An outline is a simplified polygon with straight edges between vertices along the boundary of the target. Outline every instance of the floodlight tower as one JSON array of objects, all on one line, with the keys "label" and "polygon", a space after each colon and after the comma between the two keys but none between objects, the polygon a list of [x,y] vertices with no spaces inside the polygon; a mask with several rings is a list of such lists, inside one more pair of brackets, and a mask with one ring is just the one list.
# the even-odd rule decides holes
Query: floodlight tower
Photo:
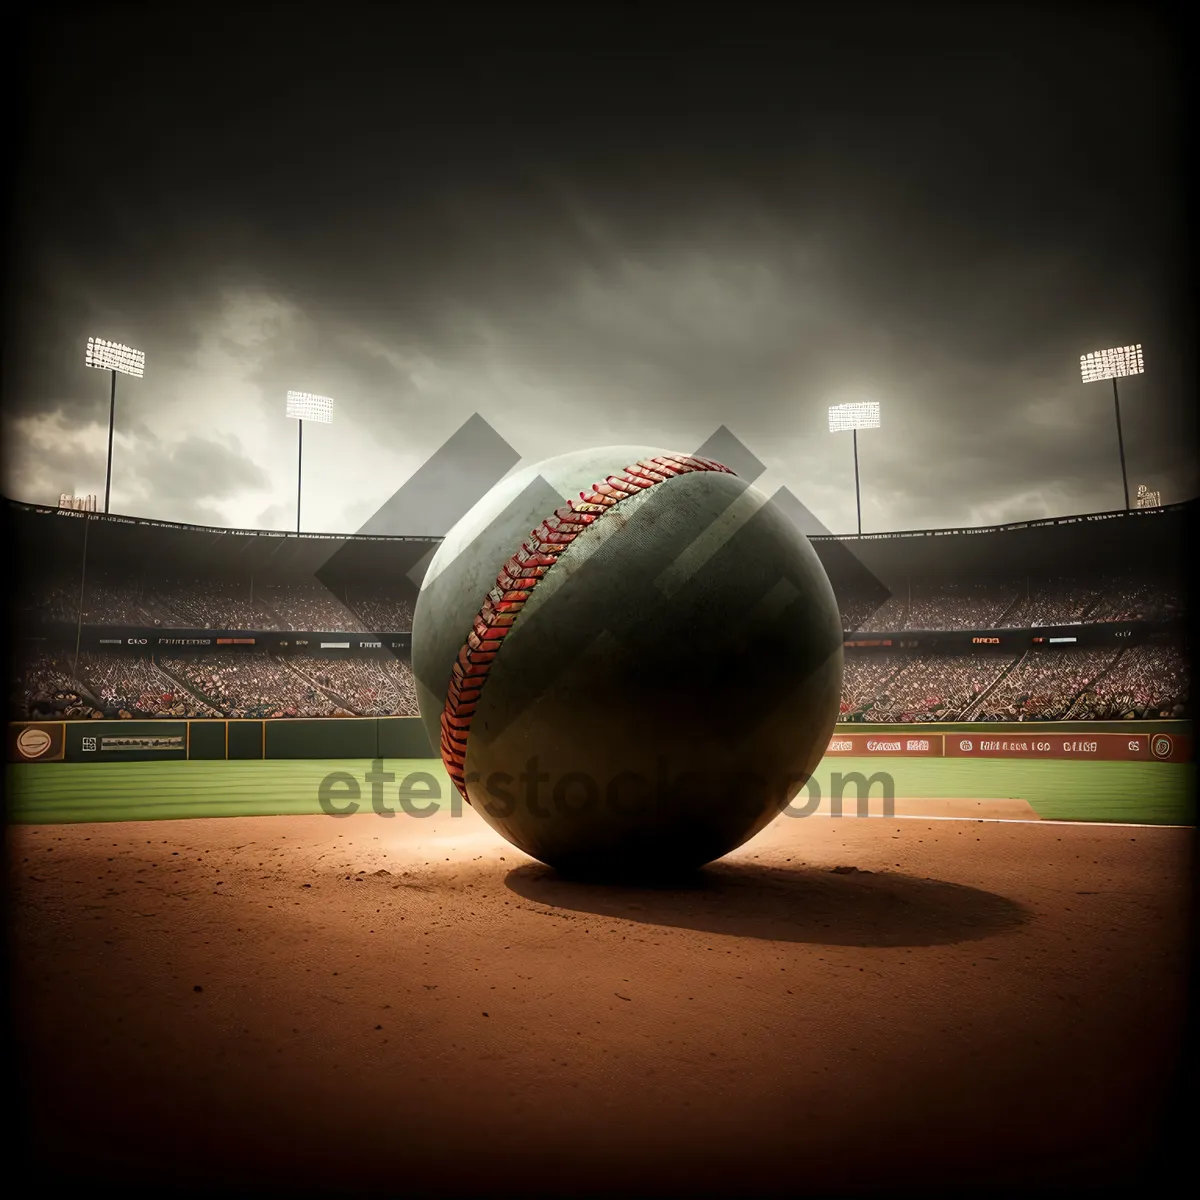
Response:
[{"label": "floodlight tower", "polygon": [[287,396],[286,416],[298,420],[298,479],[297,502],[297,533],[300,533],[301,519],[303,424],[305,419],[325,424],[332,424],[332,408],[333,402],[331,398],[303,392],[288,390]]},{"label": "floodlight tower", "polygon": [[858,429],[880,428],[880,406],[878,402],[869,401],[839,404],[829,407],[829,432],[838,432],[850,429],[853,435],[857,521],[859,536],[862,532],[858,457],[857,448],[857,433]]},{"label": "floodlight tower", "polygon": [[114,343],[98,338],[88,337],[86,352],[86,366],[111,371],[110,408],[104,513],[109,513],[112,460],[115,417],[116,378],[118,372],[141,378],[144,374],[145,356],[143,352],[118,343]]},{"label": "floodlight tower", "polygon": [[1142,344],[1135,344],[1080,355],[1081,378],[1085,383],[1111,379],[1112,383],[1125,506],[1126,511],[1130,508],[1128,486],[1120,416],[1117,378],[1144,374]]}]

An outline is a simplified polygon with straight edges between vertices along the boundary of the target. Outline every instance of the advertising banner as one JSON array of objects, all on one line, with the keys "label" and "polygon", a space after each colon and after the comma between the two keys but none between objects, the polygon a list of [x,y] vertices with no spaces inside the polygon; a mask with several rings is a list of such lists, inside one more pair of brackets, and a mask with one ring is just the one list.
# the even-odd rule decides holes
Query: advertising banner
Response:
[{"label": "advertising banner", "polygon": [[73,647],[78,633],[80,648],[84,650],[122,651],[131,654],[175,656],[246,650],[305,652],[334,650],[408,655],[411,649],[411,633],[406,631],[387,631],[374,633],[350,634],[338,631],[254,630],[86,626],[81,630],[63,624],[59,643]]},{"label": "advertising banner", "polygon": [[946,757],[968,757],[1111,761],[1143,761],[1184,762],[1190,759],[1190,739],[1168,734],[1100,733],[1043,734],[1033,732],[1026,734],[944,734]]},{"label": "advertising banner", "polygon": [[[1174,734],[1156,733],[1146,737],[1150,758],[1156,761],[1169,762],[1193,762],[1193,747],[1191,738]],[[1131,742],[1137,739],[1130,738]]]},{"label": "advertising banner", "polygon": [[24,722],[10,724],[8,738],[9,762],[39,762],[62,761],[64,756],[65,726],[64,722]]},{"label": "advertising banner", "polygon": [[70,723],[66,731],[65,759],[69,762],[104,761],[152,761],[184,759],[188,758],[188,722],[164,720],[154,721],[125,720],[121,721],[82,721]]},{"label": "advertising banner", "polygon": [[1169,733],[1125,733],[1103,732],[1040,733],[1034,730],[1027,732],[984,732],[927,734],[903,732],[835,734],[826,751],[827,756],[868,757],[906,757],[991,758],[1109,761],[1154,761],[1176,763],[1192,761],[1192,737]]},{"label": "advertising banner", "polygon": [[[279,719],[97,720],[13,722],[8,729],[9,762],[155,761],[195,758],[363,757],[387,747],[385,753],[414,757],[432,754],[422,723],[418,717],[384,717],[347,721]],[[1008,732],[929,733],[919,730],[833,734],[825,756],[848,758],[942,757],[961,759],[1190,763],[1194,750],[1192,736],[1172,732],[1072,733]],[[328,743],[317,747],[315,730],[329,728]]]},{"label": "advertising banner", "polygon": [[943,756],[943,735],[899,734],[894,733],[864,734],[837,734],[832,738],[826,753],[832,756],[840,755],[862,757]]}]

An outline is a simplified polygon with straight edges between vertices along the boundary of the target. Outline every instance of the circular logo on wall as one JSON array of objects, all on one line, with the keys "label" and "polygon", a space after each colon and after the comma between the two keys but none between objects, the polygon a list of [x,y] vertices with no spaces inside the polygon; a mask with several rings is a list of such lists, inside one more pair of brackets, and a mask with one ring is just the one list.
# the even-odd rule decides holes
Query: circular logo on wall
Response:
[{"label": "circular logo on wall", "polygon": [[1172,740],[1168,735],[1162,734],[1154,736],[1151,740],[1151,752],[1153,756],[1159,759],[1169,759],[1173,748]]},{"label": "circular logo on wall", "polygon": [[43,755],[50,749],[52,742],[50,735],[44,730],[36,727],[29,727],[22,730],[18,736],[16,742],[17,748],[24,757],[34,759]]},{"label": "circular logo on wall", "polygon": [[973,744],[972,740],[962,739],[959,744],[961,752],[970,752],[973,748]]}]

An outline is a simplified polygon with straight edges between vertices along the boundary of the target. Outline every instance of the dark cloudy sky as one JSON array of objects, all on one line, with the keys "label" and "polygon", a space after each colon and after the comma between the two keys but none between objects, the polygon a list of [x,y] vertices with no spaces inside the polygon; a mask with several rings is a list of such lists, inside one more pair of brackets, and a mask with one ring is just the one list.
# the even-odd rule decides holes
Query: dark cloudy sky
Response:
[{"label": "dark cloudy sky", "polygon": [[476,411],[529,461],[592,444],[646,442],[691,451],[724,423],[768,466],[763,486],[786,485],[835,533],[855,528],[850,437],[826,432],[829,403],[878,398],[885,426],[860,437],[864,528],[874,532],[1113,509],[1122,503],[1110,386],[1079,382],[1079,353],[1141,340],[1148,373],[1121,388],[1130,482],[1158,488],[1168,503],[1197,494],[1182,331],[1182,37],[1153,6],[840,6],[838,19],[677,8],[658,15],[488,17],[454,8],[435,25],[409,11],[332,6],[41,7],[29,28],[19,112],[5,382],[6,493],[30,501],[104,490],[108,378],[82,365],[89,333],[145,349],[147,376],[119,386],[113,510],[179,520],[286,529],[295,521],[295,425],[282,417],[288,387],[334,396],[335,425],[305,432],[305,528],[352,531]]}]

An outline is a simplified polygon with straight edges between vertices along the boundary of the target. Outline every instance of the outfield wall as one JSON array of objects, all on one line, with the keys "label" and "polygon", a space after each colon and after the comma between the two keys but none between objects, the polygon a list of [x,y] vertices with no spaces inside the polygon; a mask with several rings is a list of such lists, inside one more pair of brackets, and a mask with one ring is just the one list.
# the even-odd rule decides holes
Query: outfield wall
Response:
[{"label": "outfield wall", "polygon": [[[9,762],[114,762],[179,760],[414,759],[434,757],[422,723],[416,716],[378,718],[122,720],[16,722],[8,727]],[[918,725],[877,727],[866,731],[860,724],[838,726],[828,748],[828,756],[873,757],[914,757],[1188,762],[1193,758],[1192,722],[1059,722],[954,726]]]}]

